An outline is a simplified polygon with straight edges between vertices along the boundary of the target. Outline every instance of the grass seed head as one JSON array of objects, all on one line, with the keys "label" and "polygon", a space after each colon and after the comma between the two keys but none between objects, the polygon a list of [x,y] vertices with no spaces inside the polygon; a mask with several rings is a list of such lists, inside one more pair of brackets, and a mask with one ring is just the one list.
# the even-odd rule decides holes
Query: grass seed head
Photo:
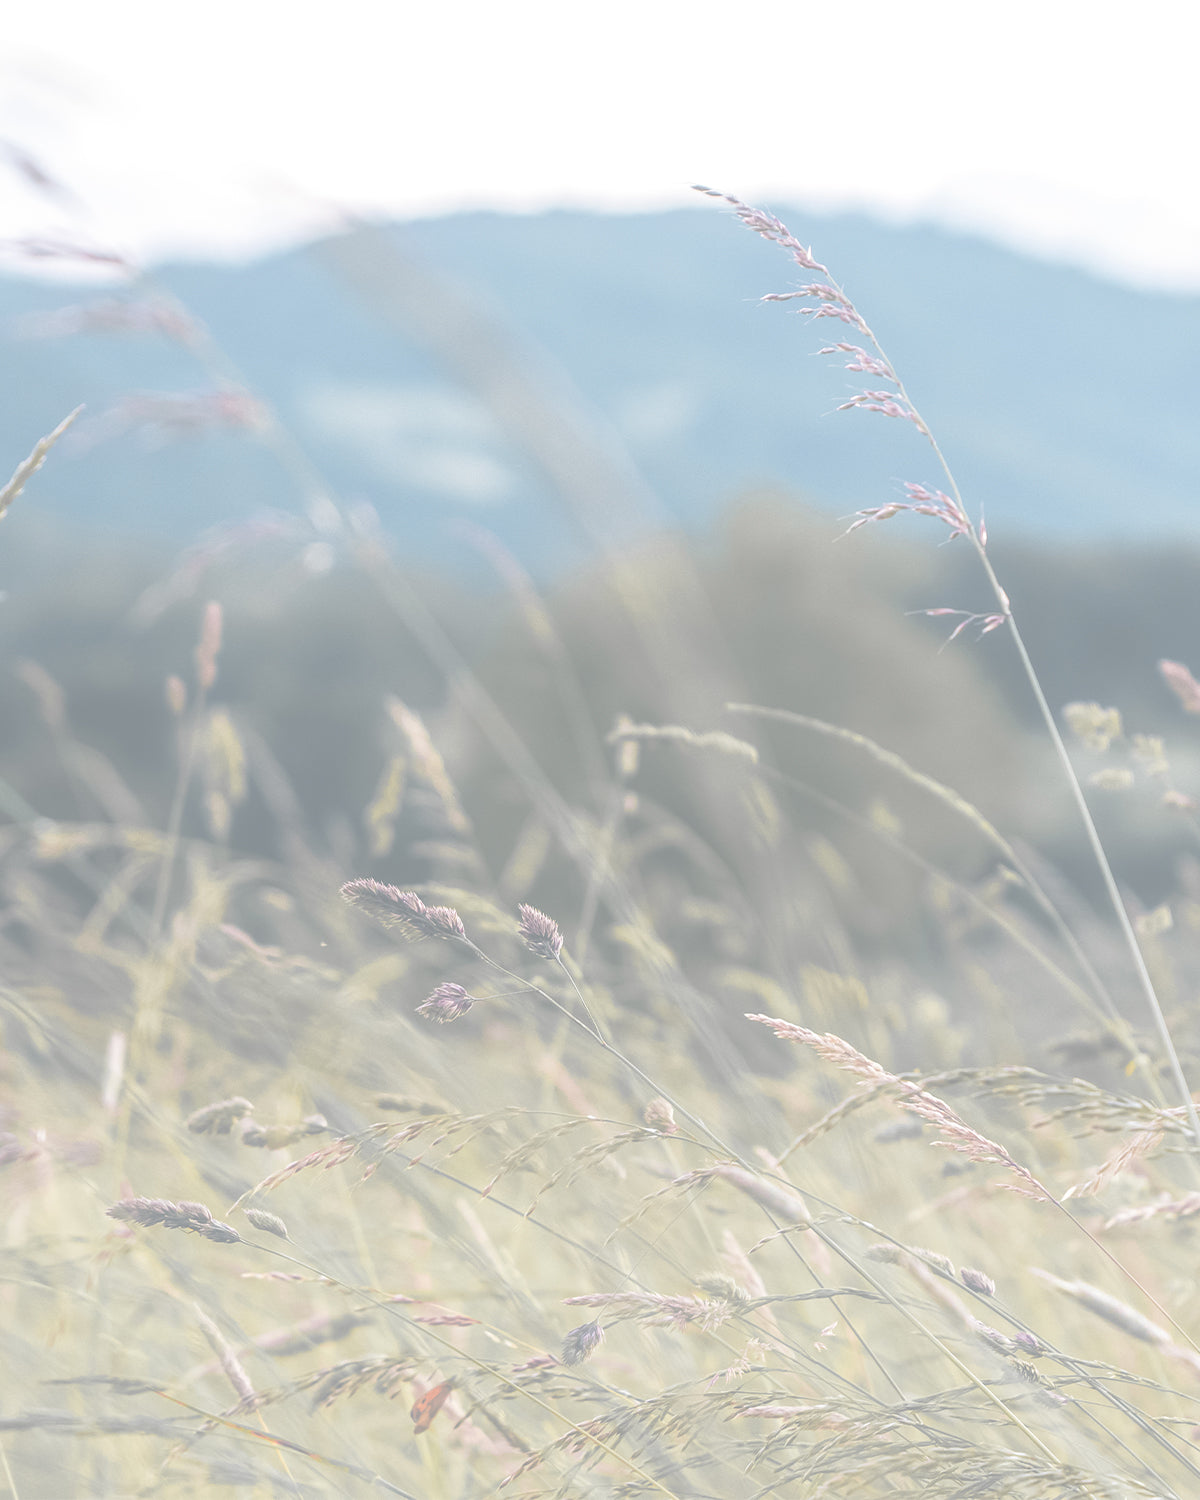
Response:
[{"label": "grass seed head", "polygon": [[208,1207],[197,1202],[185,1200],[177,1202],[153,1198],[133,1197],[110,1207],[106,1211],[108,1217],[146,1227],[163,1227],[196,1233],[215,1242],[228,1243],[240,1242],[241,1237],[234,1227],[214,1219]]},{"label": "grass seed head", "polygon": [[426,937],[466,939],[465,929],[459,914],[452,908],[439,906],[428,907],[415,892],[405,891],[369,878],[359,878],[341,886],[341,895],[347,902],[388,928],[399,928],[406,936],[416,939]]},{"label": "grass seed head", "polygon": [[577,1365],[587,1360],[603,1340],[604,1332],[597,1319],[570,1330],[564,1338],[561,1356],[562,1363],[566,1365]]},{"label": "grass seed head", "polygon": [[461,985],[451,982],[440,983],[423,1003],[416,1008],[416,1013],[426,1019],[442,1024],[457,1020],[467,1013],[475,1002],[475,997],[471,996]]},{"label": "grass seed head", "polygon": [[198,1134],[226,1135],[230,1133],[234,1124],[253,1112],[255,1106],[245,1098],[235,1096],[198,1109],[188,1116],[186,1123],[189,1131]]},{"label": "grass seed head", "polygon": [[247,1208],[243,1210],[247,1219],[255,1228],[284,1239],[290,1238],[285,1222],[276,1215],[261,1209],[253,1208]]},{"label": "grass seed head", "polygon": [[529,905],[522,903],[519,907],[520,919],[519,934],[529,951],[552,962],[558,959],[563,945],[563,936],[556,922],[544,913]]}]

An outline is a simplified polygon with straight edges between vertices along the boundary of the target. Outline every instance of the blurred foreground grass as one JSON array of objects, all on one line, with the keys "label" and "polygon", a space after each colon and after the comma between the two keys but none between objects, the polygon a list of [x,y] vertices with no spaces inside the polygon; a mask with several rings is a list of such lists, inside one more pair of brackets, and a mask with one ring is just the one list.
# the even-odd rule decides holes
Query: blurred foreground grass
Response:
[{"label": "blurred foreground grass", "polygon": [[[315,576],[284,543],[245,548],[171,601],[154,560],[79,557],[49,589],[16,597],[0,626],[16,670],[0,687],[4,1210],[2,1480],[15,1496],[493,1494],[597,1496],[1189,1496],[1200,1474],[1195,1253],[1196,1155],[1114,939],[1095,917],[1049,774],[988,643],[938,653],[927,623],[905,617],[954,586],[953,564],[870,536],[831,548],[826,525],[768,502],[744,509],[698,553],[666,537],[541,596],[503,557],[501,596],[400,572],[374,540],[347,536],[340,564]],[[1185,1066],[1195,1067],[1200,891],[1187,808],[1162,809],[1164,772],[1092,732],[1084,770],[1118,772],[1107,830],[1139,880],[1130,896]],[[458,912],[471,943],[381,929],[337,897],[344,881],[369,876]],[[124,1199],[204,1204],[240,1238],[149,1226],[104,1216]],[[517,930],[521,902],[547,913],[566,938],[560,961],[530,951]],[[852,730],[858,740],[724,710],[729,700],[791,710]],[[414,1009],[447,982],[476,998],[454,1024],[436,1025]],[[971,800],[976,814],[878,757],[869,740]],[[1084,612],[1089,589],[1061,569],[1060,602]],[[782,1039],[747,1012],[809,1029]]]}]

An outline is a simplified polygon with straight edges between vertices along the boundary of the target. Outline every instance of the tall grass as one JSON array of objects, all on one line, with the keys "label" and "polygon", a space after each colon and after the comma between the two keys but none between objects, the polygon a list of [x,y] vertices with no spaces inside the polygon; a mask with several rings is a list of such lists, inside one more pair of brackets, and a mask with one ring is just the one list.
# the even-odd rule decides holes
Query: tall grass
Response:
[{"label": "tall grass", "polygon": [[[1200,1350],[1193,1338],[1196,1113],[1183,1071],[1200,1042],[1188,1004],[1200,894],[1184,887],[1169,913],[1127,914],[1053,713],[1039,704],[1107,889],[1115,930],[948,781],[798,704],[743,705],[719,722],[675,722],[680,693],[598,723],[587,673],[556,616],[510,560],[501,560],[527,640],[522,669],[547,681],[546,722],[515,720],[503,677],[489,685],[377,536],[345,528],[345,564],[377,602],[379,632],[399,622],[448,683],[444,744],[409,702],[386,699],[376,785],[349,823],[316,830],[267,743],[220,700],[236,644],[214,600],[163,691],[178,772],[162,818],[92,814],[138,804],[115,767],[75,742],[65,711],[47,715],[53,746],[89,814],[49,819],[13,791],[0,847],[5,1058],[5,1382],[0,1475],[18,1497],[161,1495],[676,1496],[1188,1497],[1200,1478]],[[966,623],[1007,634],[1040,693],[986,545],[950,479],[861,512],[854,527],[914,509],[974,549],[996,601]],[[931,435],[846,292],[825,278],[792,293],[868,342],[833,346],[877,385],[852,400]],[[648,575],[612,565],[611,583],[650,662],[676,664],[680,621]],[[843,785],[766,737],[772,725],[862,758],[863,779]],[[735,202],[739,217],[822,278],[827,273],[779,221]],[[1100,754],[1120,724],[1077,704],[1071,722]],[[896,938],[889,908],[922,931],[942,984]],[[240,817],[273,823],[275,858],[238,847]],[[574,797],[544,769],[554,750],[583,767]],[[956,829],[971,858],[922,836],[935,818]],[[487,746],[488,774],[463,779],[470,742]]]}]

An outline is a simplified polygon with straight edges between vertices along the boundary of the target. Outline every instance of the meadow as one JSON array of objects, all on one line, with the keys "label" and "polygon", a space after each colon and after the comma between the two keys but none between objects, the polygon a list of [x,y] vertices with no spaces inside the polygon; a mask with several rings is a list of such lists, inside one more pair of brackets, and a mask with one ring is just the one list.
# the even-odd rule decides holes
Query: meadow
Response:
[{"label": "meadow", "polygon": [[[159,560],[82,545],[59,565],[59,587],[2,622],[13,671],[0,689],[3,1288],[0,1483],[17,1500],[165,1496],[637,1497],[726,1500],[790,1497],[1186,1497],[1200,1490],[1200,1344],[1194,1339],[1200,1124],[1190,1090],[1200,1059],[1194,716],[1200,687],[1182,662],[1134,662],[1172,733],[1051,684],[1018,631],[1036,567],[1010,586],[995,546],[851,297],[778,220],[730,200],[735,216],[780,256],[781,297],[814,314],[795,333],[863,378],[845,422],[907,422],[923,442],[919,470],[836,527],[774,496],[746,503],[704,547],[658,533],[543,590],[483,531],[473,538],[496,588],[408,572],[370,517],[328,499],[290,532],[233,535],[164,571]],[[19,468],[2,505],[31,507],[57,454],[49,439]]]}]

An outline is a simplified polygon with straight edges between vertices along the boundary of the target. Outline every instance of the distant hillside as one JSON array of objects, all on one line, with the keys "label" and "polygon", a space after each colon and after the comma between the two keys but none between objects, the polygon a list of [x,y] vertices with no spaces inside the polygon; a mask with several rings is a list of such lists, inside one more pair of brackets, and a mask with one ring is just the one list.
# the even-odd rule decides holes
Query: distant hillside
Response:
[{"label": "distant hillside", "polygon": [[[216,345],[206,370],[188,349],[151,333],[28,337],[28,315],[110,294],[13,280],[0,281],[0,336],[8,377],[0,424],[0,454],[14,461],[69,408],[84,400],[94,421],[130,392],[205,390],[223,363],[272,404],[298,449],[244,431],[208,432],[150,447],[129,430],[55,456],[36,497],[44,511],[186,542],[203,529],[274,507],[294,510],[324,482],[345,499],[369,499],[414,559],[453,564],[466,553],[450,522],[465,516],[482,520],[542,574],[664,516],[700,529],[732,498],[753,489],[786,487],[839,514],[886,501],[904,479],[937,479],[930,453],[907,425],[833,410],[855,387],[836,360],[814,354],[833,329],[755,299],[796,282],[788,259],[709,207],[645,216],[473,214],[351,234],[245,267],[167,266],[158,279],[210,328]],[[1137,292],[947,232],[792,211],[789,218],[865,309],[951,458],[971,501],[985,504],[993,537],[1200,539],[1200,422],[1200,299]]]}]

